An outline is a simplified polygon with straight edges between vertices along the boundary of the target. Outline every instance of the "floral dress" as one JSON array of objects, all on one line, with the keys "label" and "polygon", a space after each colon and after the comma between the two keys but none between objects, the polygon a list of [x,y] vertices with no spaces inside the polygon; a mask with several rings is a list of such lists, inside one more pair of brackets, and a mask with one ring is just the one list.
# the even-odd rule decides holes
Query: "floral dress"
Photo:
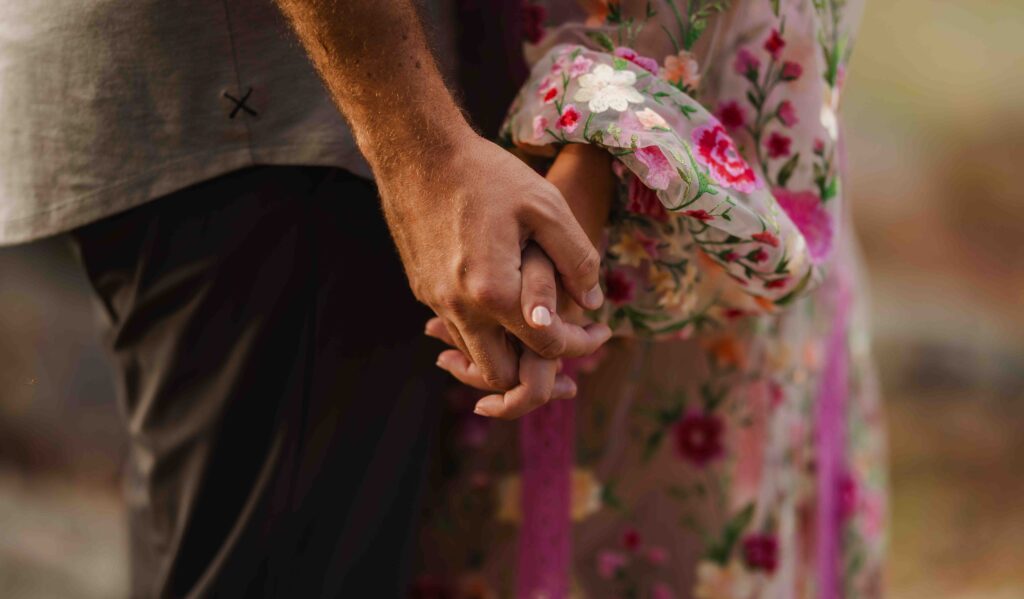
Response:
[{"label": "floral dress", "polygon": [[650,0],[553,0],[527,4],[531,75],[510,109],[502,136],[509,148],[546,157],[566,143],[588,143],[611,152],[619,185],[604,243],[605,308],[592,315],[610,324],[617,336],[593,357],[566,363],[581,387],[576,401],[551,403],[517,423],[491,421],[472,415],[473,392],[454,389],[429,514],[421,536],[422,571],[412,596],[762,599],[880,597],[885,534],[884,425],[866,348],[855,251],[843,198],[839,96],[860,8],[856,0]]}]

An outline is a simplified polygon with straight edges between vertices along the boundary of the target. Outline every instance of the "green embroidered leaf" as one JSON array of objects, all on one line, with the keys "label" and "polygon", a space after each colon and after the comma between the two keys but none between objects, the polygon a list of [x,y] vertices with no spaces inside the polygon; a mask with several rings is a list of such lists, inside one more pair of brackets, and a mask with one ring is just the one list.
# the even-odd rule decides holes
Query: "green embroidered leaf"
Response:
[{"label": "green embroidered leaf", "polygon": [[752,502],[732,518],[725,526],[720,539],[709,547],[706,553],[706,558],[724,566],[729,562],[733,550],[743,531],[749,526],[754,514],[754,506]]},{"label": "green embroidered leaf", "polygon": [[792,291],[774,302],[776,305],[783,306],[791,302],[802,293],[802,291],[806,288],[810,281],[812,276],[812,270],[808,270],[808,271],[798,284]]},{"label": "green embroidered leaf", "polygon": [[616,56],[613,60],[613,68],[618,71],[625,70],[628,68],[629,62],[624,59]]},{"label": "green embroidered leaf", "polygon": [[795,170],[798,164],[800,156],[800,153],[796,153],[780,167],[777,176],[777,182],[780,187],[785,187]]},{"label": "green embroidered leaf", "polygon": [[615,490],[615,481],[608,480],[601,490],[601,500],[602,504],[617,510],[621,510],[623,507],[623,502],[618,496]]},{"label": "green embroidered leaf", "polygon": [[608,52],[613,52],[615,48],[615,45],[611,38],[605,33],[598,31],[592,31],[587,33],[588,36],[600,46]]},{"label": "green embroidered leaf", "polygon": [[679,104],[679,108],[686,119],[691,120],[691,115],[698,112],[697,108],[692,106]]},{"label": "green embroidered leaf", "polygon": [[838,178],[834,177],[822,191],[822,200],[826,201],[834,197],[838,194],[839,182]]}]

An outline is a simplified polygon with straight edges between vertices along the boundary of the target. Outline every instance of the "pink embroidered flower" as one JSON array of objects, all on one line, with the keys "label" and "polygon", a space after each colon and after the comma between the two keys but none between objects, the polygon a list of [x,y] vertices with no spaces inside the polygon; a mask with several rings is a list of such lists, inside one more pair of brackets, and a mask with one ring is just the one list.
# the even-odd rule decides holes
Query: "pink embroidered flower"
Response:
[{"label": "pink embroidered flower", "polygon": [[693,89],[698,88],[700,81],[700,76],[697,62],[691,53],[685,50],[681,50],[677,55],[670,55],[664,58],[664,67],[660,72],[660,76],[664,79],[678,86]]},{"label": "pink embroidered flower", "polygon": [[737,101],[733,100],[720,104],[717,115],[722,124],[729,129],[735,129],[743,127],[746,121],[745,111]]},{"label": "pink embroidered flower", "polygon": [[776,114],[784,126],[791,127],[798,123],[798,119],[794,108],[792,104],[788,99],[779,104]]},{"label": "pink embroidered flower", "polygon": [[802,68],[800,64],[790,61],[783,62],[781,73],[781,79],[784,81],[793,81],[799,78],[802,74]]},{"label": "pink embroidered flower", "polygon": [[624,59],[637,65],[653,74],[658,73],[658,65],[657,61],[651,58],[638,55],[632,48],[621,46],[614,50],[614,55]]},{"label": "pink embroidered flower", "polygon": [[742,192],[751,192],[761,184],[755,173],[739,154],[733,141],[728,135],[722,125],[715,122],[697,128],[692,133],[692,139],[696,145],[698,162],[710,169],[711,176],[718,184],[735,189]]},{"label": "pink embroidered flower", "polygon": [[656,192],[645,185],[638,177],[631,176],[628,185],[628,193],[627,210],[634,213],[652,218],[661,222],[668,221],[669,215],[658,197]]},{"label": "pink embroidered flower", "polygon": [[778,158],[790,155],[791,151],[791,138],[774,131],[765,142],[765,146],[768,151],[769,158]]},{"label": "pink embroidered flower", "polygon": [[556,122],[556,127],[567,133],[572,133],[578,127],[581,117],[580,111],[572,104],[568,104],[563,109],[562,113]]},{"label": "pink embroidered flower", "polygon": [[647,169],[645,181],[648,186],[653,189],[660,190],[666,189],[673,178],[676,174],[672,166],[661,150],[658,146],[648,146],[637,149],[633,154]]},{"label": "pink embroidered flower", "polygon": [[537,44],[542,40],[545,34],[544,26],[544,22],[547,16],[547,12],[545,6],[527,3],[524,4],[522,11],[524,37],[532,44]]},{"label": "pink embroidered flower", "polygon": [[846,520],[854,516],[856,512],[858,504],[858,488],[856,479],[848,472],[844,473],[839,482],[839,494],[840,502],[839,507],[841,519]]},{"label": "pink embroidered flower", "polygon": [[746,256],[747,259],[754,263],[759,263],[764,261],[768,259],[768,255],[766,251],[761,248],[757,248],[757,249],[750,252]]},{"label": "pink embroidered flower", "polygon": [[540,140],[547,132],[548,122],[547,118],[542,115],[538,115],[534,117],[532,124],[533,130],[533,140]]},{"label": "pink embroidered flower", "polygon": [[626,565],[627,561],[626,557],[622,554],[618,552],[609,550],[602,550],[597,557],[597,568],[599,576],[605,579],[611,579],[615,577],[622,568]]},{"label": "pink embroidered flower", "polygon": [[825,144],[823,140],[819,139],[815,139],[813,149],[815,154],[819,155],[823,155],[825,151]]},{"label": "pink embroidered flower", "polygon": [[778,60],[780,56],[781,52],[785,45],[785,42],[777,29],[772,29],[771,33],[764,45],[765,50],[771,55],[773,59]]},{"label": "pink embroidered flower", "polygon": [[589,71],[594,61],[582,55],[575,58],[570,66],[569,71],[570,78],[575,78]]},{"label": "pink embroidered flower", "polygon": [[756,233],[751,236],[756,241],[763,243],[772,247],[779,247],[779,239],[775,235],[768,231],[764,231],[762,232]]},{"label": "pink embroidered flower", "polygon": [[666,583],[660,582],[655,584],[651,588],[651,599],[675,599],[676,595]]},{"label": "pink embroidered flower", "polygon": [[638,531],[632,528],[625,531],[623,535],[623,544],[625,548],[631,551],[637,550],[641,544],[641,538]]},{"label": "pink embroidered flower", "polygon": [[605,278],[606,288],[606,296],[608,300],[617,305],[621,305],[633,301],[635,284],[633,280],[622,270],[617,269],[608,271]]},{"label": "pink embroidered flower", "polygon": [[831,250],[833,234],[833,226],[831,218],[817,194],[811,191],[791,191],[780,188],[775,188],[773,194],[780,205],[803,236],[805,240],[811,260],[815,263],[819,263],[825,260]]},{"label": "pink embroidered flower", "polygon": [[[635,113],[636,119],[644,129],[649,130],[657,128],[664,129],[669,129],[669,126],[666,120],[659,114],[648,107]],[[624,112],[623,115],[628,114],[628,112]]]},{"label": "pink embroidered flower", "polygon": [[738,74],[751,79],[756,79],[760,66],[760,61],[755,55],[746,48],[741,48],[738,52],[733,65],[734,71]]},{"label": "pink embroidered flower", "polygon": [[705,210],[700,209],[694,210],[687,210],[683,212],[683,214],[690,217],[701,221],[702,222],[708,222],[714,220],[714,216],[710,214]]},{"label": "pink embroidered flower", "polygon": [[668,552],[664,547],[656,546],[651,546],[646,549],[645,554],[647,561],[653,565],[663,565],[667,563],[669,558]]},{"label": "pink embroidered flower", "polygon": [[675,424],[673,430],[677,450],[681,457],[691,462],[699,468],[724,455],[723,435],[724,431],[724,424],[718,416],[712,413],[691,411]]},{"label": "pink embroidered flower", "polygon": [[769,534],[750,534],[743,540],[743,552],[744,560],[750,569],[764,571],[770,574],[774,572],[778,564],[778,544],[776,538]]}]

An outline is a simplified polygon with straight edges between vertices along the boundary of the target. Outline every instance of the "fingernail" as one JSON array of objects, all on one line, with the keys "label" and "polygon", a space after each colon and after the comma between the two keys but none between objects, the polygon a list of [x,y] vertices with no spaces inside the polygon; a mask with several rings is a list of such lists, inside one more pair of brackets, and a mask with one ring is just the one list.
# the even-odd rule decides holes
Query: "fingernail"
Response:
[{"label": "fingernail", "polygon": [[567,376],[562,375],[556,378],[553,390],[553,396],[559,398],[569,398],[575,395],[577,388],[575,382]]},{"label": "fingernail", "polygon": [[531,318],[534,323],[539,326],[549,326],[552,322],[551,314],[548,308],[541,306],[536,306],[531,313]]},{"label": "fingernail", "polygon": [[[483,416],[490,417],[495,413],[494,409],[499,407],[492,404],[500,403],[500,400],[491,396],[487,396],[477,402],[474,408],[474,413]],[[490,408],[485,404],[491,404]]]},{"label": "fingernail", "polygon": [[599,308],[603,302],[603,293],[599,284],[585,294],[584,298],[584,302],[588,308],[593,309]]}]

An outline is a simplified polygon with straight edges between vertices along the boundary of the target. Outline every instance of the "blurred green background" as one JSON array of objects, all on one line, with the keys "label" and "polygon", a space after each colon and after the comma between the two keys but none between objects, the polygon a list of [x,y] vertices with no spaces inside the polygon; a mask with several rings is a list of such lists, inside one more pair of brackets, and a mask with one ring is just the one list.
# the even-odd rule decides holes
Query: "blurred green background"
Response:
[{"label": "blurred green background", "polygon": [[898,599],[1024,598],[1024,358],[1024,87],[1024,3],[1020,0],[869,0],[853,57],[844,104],[851,176],[847,185],[871,283],[874,344],[888,406],[892,479],[892,514],[889,590]]},{"label": "blurred green background", "polygon": [[[893,493],[889,591],[895,599],[1024,599],[1024,408],[1024,195],[1020,184],[1024,166],[1024,0],[869,0],[843,98],[851,175],[847,187],[868,268],[874,343],[889,411]],[[123,445],[106,362],[98,350],[91,304],[81,277],[61,240],[0,251],[0,597],[107,598],[125,596],[127,543],[117,483]]]}]

